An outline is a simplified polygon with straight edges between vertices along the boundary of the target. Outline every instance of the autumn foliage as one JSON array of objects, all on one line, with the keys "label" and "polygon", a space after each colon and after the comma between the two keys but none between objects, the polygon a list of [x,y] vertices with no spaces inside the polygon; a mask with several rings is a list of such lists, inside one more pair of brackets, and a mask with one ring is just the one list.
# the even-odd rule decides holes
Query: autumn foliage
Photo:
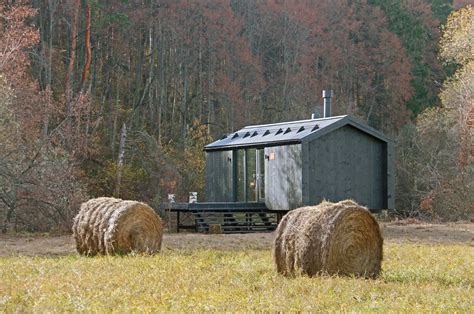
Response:
[{"label": "autumn foliage", "polygon": [[399,143],[399,189],[398,206],[414,214],[426,215],[443,219],[472,219],[474,198],[473,184],[474,180],[473,158],[474,154],[473,146],[474,132],[472,124],[474,113],[474,41],[472,35],[474,31],[474,9],[469,6],[452,13],[445,24],[440,44],[440,55],[446,63],[456,63],[459,69],[445,81],[440,96],[442,103],[442,107],[425,110],[417,119],[416,125],[407,129],[402,132]]},{"label": "autumn foliage", "polygon": [[30,52],[39,42],[39,32],[26,21],[36,16],[37,11],[26,5],[26,1],[17,1],[13,3],[3,3],[0,7],[0,14],[2,21],[0,35],[0,117],[1,150],[0,155],[0,230],[5,232],[11,229],[16,230],[43,231],[66,228],[70,225],[75,207],[84,196],[80,182],[76,180],[79,169],[74,167],[69,153],[59,144],[64,133],[59,122],[55,128],[48,130],[46,124],[60,120],[63,114],[55,115],[57,103],[51,101],[49,88],[42,91],[30,72]]},{"label": "autumn foliage", "polygon": [[[60,227],[67,228],[71,217],[85,196],[113,195],[147,202],[156,207],[170,192],[185,200],[189,191],[198,191],[200,200],[204,199],[204,160],[203,145],[215,138],[249,124],[310,118],[311,113],[321,114],[321,90],[327,88],[335,90],[333,114],[350,114],[393,137],[409,134],[418,136],[416,146],[408,137],[400,138],[400,143],[414,144],[421,154],[441,146],[429,137],[442,135],[433,127],[440,124],[457,131],[450,139],[456,144],[455,164],[469,178],[471,155],[469,137],[472,130],[472,107],[461,105],[462,98],[455,95],[473,95],[459,82],[471,82],[472,64],[466,60],[473,51],[459,52],[470,35],[462,35],[457,26],[469,27],[468,8],[452,14],[442,35],[441,56],[462,66],[439,92],[447,71],[437,57],[439,28],[452,9],[451,1],[340,0],[330,1],[179,0],[149,1],[4,0],[0,2],[0,121],[2,150],[0,154],[0,227],[5,231],[14,229],[47,230]],[[437,190],[430,183],[415,193],[402,189],[404,209],[437,208]],[[416,166],[414,150],[401,146],[409,165],[399,163],[399,175],[425,170]],[[445,117],[451,119],[440,123],[424,124]],[[408,180],[411,186],[416,181],[407,176],[398,181]],[[466,6],[463,1],[456,1],[455,8]],[[457,115],[445,115],[449,108],[456,111]],[[412,122],[424,109],[417,125]],[[457,99],[455,108],[449,105],[451,99]],[[420,149],[421,142],[429,146]]]}]

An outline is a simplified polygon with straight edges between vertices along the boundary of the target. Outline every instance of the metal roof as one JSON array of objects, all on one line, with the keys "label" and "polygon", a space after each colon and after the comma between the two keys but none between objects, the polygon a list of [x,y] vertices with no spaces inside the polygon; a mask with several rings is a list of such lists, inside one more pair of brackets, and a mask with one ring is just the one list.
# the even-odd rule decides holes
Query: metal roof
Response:
[{"label": "metal roof", "polygon": [[300,143],[304,141],[312,140],[345,125],[349,124],[381,140],[386,142],[390,140],[381,133],[374,129],[361,123],[349,116],[346,115],[342,116],[336,116],[324,118],[285,122],[279,123],[248,126],[234,132],[226,135],[204,147],[206,151],[223,149],[237,147],[242,147],[265,146]]}]

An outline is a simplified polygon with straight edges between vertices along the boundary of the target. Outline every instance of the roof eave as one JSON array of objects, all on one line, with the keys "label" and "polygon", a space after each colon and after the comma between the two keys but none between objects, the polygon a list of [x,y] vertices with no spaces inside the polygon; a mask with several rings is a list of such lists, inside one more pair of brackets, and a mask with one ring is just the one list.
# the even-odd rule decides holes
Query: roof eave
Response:
[{"label": "roof eave", "polygon": [[379,131],[373,128],[361,123],[350,116],[345,116],[344,118],[332,124],[317,132],[308,135],[302,139],[302,142],[308,142],[316,139],[321,137],[346,125],[350,125],[378,139],[384,142],[393,142],[393,140],[387,137]]},{"label": "roof eave", "polygon": [[350,122],[350,124],[354,126],[379,139],[386,142],[394,142],[394,140],[388,137],[384,134],[376,129],[369,126],[365,124],[350,116],[347,116],[347,118]]},{"label": "roof eave", "polygon": [[209,151],[228,150],[236,148],[244,148],[265,147],[277,146],[286,145],[291,145],[303,143],[301,139],[294,139],[296,140],[278,141],[273,141],[256,143],[246,144],[240,144],[226,145],[214,146],[208,147],[207,145],[204,149],[205,152]]}]

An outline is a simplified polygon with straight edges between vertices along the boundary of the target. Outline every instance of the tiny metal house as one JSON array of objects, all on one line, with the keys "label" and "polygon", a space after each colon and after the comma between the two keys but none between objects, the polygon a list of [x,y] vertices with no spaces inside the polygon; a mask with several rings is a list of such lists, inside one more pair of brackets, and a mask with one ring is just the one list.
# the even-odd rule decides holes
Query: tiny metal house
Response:
[{"label": "tiny metal house", "polygon": [[324,200],[337,201],[350,198],[374,211],[394,208],[394,178],[393,141],[376,130],[361,123],[349,116],[336,116],[325,118],[261,125],[248,126],[236,132],[226,135],[205,147],[206,155],[206,202],[250,202],[264,203],[269,210],[285,211],[307,205],[317,204]]}]

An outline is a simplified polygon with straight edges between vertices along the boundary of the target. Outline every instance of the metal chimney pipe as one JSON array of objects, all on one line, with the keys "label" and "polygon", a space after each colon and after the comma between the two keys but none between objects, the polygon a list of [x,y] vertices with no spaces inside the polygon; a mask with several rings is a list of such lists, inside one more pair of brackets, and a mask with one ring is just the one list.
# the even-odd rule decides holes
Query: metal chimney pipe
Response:
[{"label": "metal chimney pipe", "polygon": [[332,116],[331,115],[331,98],[333,94],[333,91],[331,90],[323,90],[322,93],[322,97],[324,100],[324,118]]}]

